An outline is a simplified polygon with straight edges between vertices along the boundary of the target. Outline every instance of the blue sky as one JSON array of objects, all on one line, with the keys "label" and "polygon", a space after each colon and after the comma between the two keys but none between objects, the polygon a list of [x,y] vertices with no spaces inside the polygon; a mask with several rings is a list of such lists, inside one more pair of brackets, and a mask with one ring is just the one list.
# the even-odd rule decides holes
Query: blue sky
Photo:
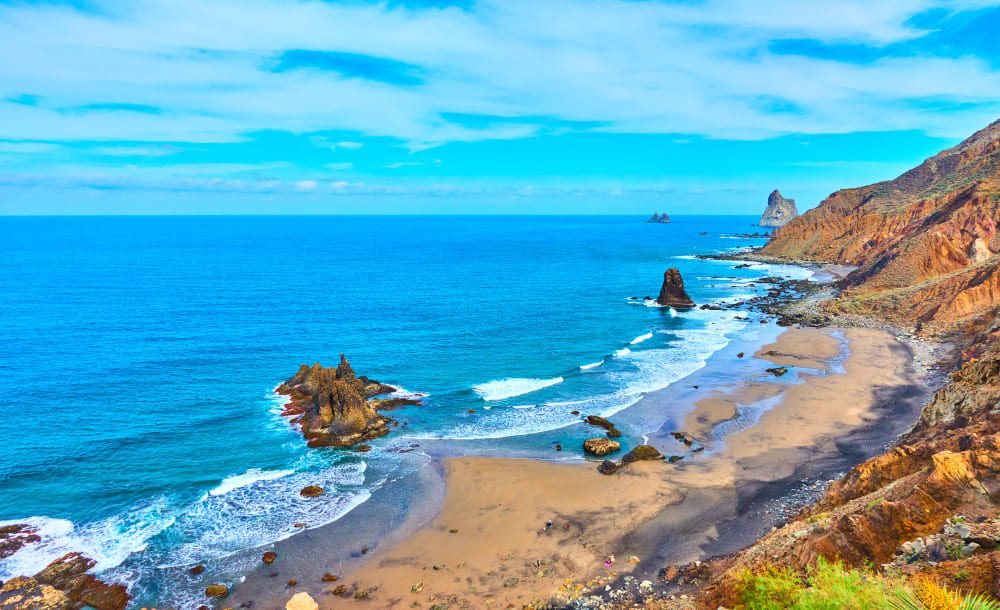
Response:
[{"label": "blue sky", "polygon": [[758,213],[775,187],[807,209],[836,189],[891,178],[1000,117],[1000,2],[738,0],[519,0],[440,2],[353,2],[275,0],[0,1],[0,214],[179,213]]}]

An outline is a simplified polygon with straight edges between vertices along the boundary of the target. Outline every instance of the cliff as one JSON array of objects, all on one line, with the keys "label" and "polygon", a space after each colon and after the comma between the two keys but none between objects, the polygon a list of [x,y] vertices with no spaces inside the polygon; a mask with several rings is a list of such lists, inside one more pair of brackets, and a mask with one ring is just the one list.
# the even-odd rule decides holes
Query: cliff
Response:
[{"label": "cliff", "polygon": [[996,122],[957,146],[940,153],[895,180],[835,193],[821,204],[777,231],[762,253],[773,256],[855,265],[856,269],[841,282],[842,296],[830,302],[831,308],[860,313],[895,322],[930,324],[957,345],[950,382],[934,394],[914,426],[888,451],[856,466],[830,485],[822,499],[789,522],[735,555],[710,561],[699,573],[708,583],[699,600],[702,608],[739,604],[747,576],[787,568],[804,575],[822,558],[922,582],[934,581],[956,591],[1000,597],[1000,377],[1000,318],[996,224],[1000,217],[1000,122]]},{"label": "cliff", "polygon": [[649,223],[670,223],[671,221],[669,217],[666,213],[660,214],[654,213],[652,217],[644,222]]},{"label": "cliff", "polygon": [[818,206],[777,229],[760,254],[781,258],[824,262],[858,266],[841,284],[844,293],[831,307],[852,313],[877,316],[900,323],[929,325],[939,330],[948,330],[986,309],[1000,304],[1000,238],[997,234],[997,221],[1000,216],[1000,120],[952,148],[944,151],[893,180],[835,192]]},{"label": "cliff", "polygon": [[337,447],[348,446],[387,434],[392,420],[378,413],[376,409],[394,408],[402,404],[418,404],[418,401],[406,399],[372,399],[376,396],[396,391],[393,387],[366,378],[357,376],[342,353],[340,364],[335,368],[325,368],[317,363],[312,366],[302,365],[296,374],[277,388],[276,393],[290,397],[291,401],[284,406],[283,415],[293,416],[292,422],[297,423],[311,447]]},{"label": "cliff", "polygon": [[776,189],[769,196],[767,206],[757,226],[766,227],[779,227],[783,226],[799,215],[795,203],[795,199],[787,199],[781,196],[780,192]]}]

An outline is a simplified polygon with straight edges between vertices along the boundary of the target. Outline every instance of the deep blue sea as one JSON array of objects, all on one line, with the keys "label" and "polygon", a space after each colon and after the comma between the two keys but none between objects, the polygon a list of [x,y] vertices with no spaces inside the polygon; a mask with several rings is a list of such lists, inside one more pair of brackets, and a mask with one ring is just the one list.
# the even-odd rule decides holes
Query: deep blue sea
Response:
[{"label": "deep blue sea", "polygon": [[[729,236],[752,230],[753,217],[676,217],[671,225],[644,224],[641,217],[470,216],[328,217],[0,217],[0,522],[29,522],[40,528],[44,541],[0,562],[0,579],[33,572],[70,549],[92,556],[108,579],[127,581],[138,603],[159,598],[187,599],[156,575],[165,567],[217,560],[292,534],[295,522],[326,523],[363,504],[373,489],[426,463],[429,449],[467,453],[551,456],[552,430],[571,447],[587,432],[571,409],[608,416],[697,369],[732,339],[760,330],[731,311],[679,311],[646,305],[629,297],[656,296],[666,268],[680,267],[689,292],[698,303],[740,300],[760,289],[746,284],[763,275],[808,276],[805,270],[756,264],[748,270],[691,256],[763,243]],[[360,373],[423,395],[426,404],[392,414],[408,427],[376,441],[370,454],[308,448],[279,412],[281,403],[271,390],[304,363],[336,364],[342,351]],[[329,489],[324,503],[302,501],[297,491],[310,483]],[[625,428],[627,440],[650,431]],[[396,451],[415,444],[422,448],[404,455]]]}]

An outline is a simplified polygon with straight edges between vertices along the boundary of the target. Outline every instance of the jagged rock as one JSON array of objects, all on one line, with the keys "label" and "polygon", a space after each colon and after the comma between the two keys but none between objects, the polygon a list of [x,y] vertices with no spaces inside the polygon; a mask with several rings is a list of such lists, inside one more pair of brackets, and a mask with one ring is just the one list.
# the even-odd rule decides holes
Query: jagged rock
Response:
[{"label": "jagged rock", "polygon": [[649,460],[659,460],[663,458],[662,454],[652,446],[646,445],[639,445],[630,451],[617,462],[606,460],[599,465],[597,469],[601,474],[613,474],[625,466],[636,461]]},{"label": "jagged rock", "polygon": [[304,497],[315,497],[321,495],[324,491],[324,489],[318,486],[314,485],[310,485],[300,490],[300,495]]},{"label": "jagged rock", "polygon": [[296,594],[286,603],[285,608],[287,610],[318,610],[319,606],[318,603],[307,593],[301,592]]},{"label": "jagged rock", "polygon": [[87,572],[96,565],[95,561],[88,558],[77,552],[67,554],[51,563],[32,578],[42,586],[47,585],[66,594],[76,607],[84,605],[100,610],[121,610],[125,608],[130,598],[124,585],[108,585]]},{"label": "jagged rock", "polygon": [[262,556],[262,563],[268,564],[273,563],[277,557],[276,553],[272,552],[265,552]]},{"label": "jagged rock", "polygon": [[619,466],[617,462],[609,460],[605,460],[599,465],[597,469],[599,473],[604,474],[612,474],[618,470]]},{"label": "jagged rock", "polygon": [[783,226],[799,215],[795,205],[795,200],[783,198],[777,189],[770,194],[768,200],[768,204],[758,224],[760,227],[779,227]]},{"label": "jagged rock", "polygon": [[599,457],[607,455],[620,449],[620,444],[607,438],[595,438],[584,441],[583,448],[585,452]]},{"label": "jagged rock", "polygon": [[[612,422],[602,417],[593,415],[588,415],[584,420],[585,423],[603,428],[607,431],[607,436],[610,438],[618,438],[622,436],[622,433],[616,428]],[[574,412],[576,415],[578,412]]]},{"label": "jagged rock", "polygon": [[16,577],[6,582],[0,589],[0,608],[7,610],[70,610],[74,608],[74,604],[67,594],[49,585],[42,585],[32,578],[24,577]]},{"label": "jagged rock", "polygon": [[696,305],[687,294],[684,288],[683,280],[679,271],[677,268],[670,268],[664,274],[664,280],[657,301],[661,305],[670,306],[676,308],[691,308]]},{"label": "jagged rock", "polygon": [[325,582],[336,582],[339,578],[336,576],[329,573],[327,573],[323,576],[322,581]]},{"label": "jagged rock", "polygon": [[779,367],[768,368],[764,371],[772,374],[777,377],[780,377],[788,372],[788,368],[783,366]]},{"label": "jagged rock", "polygon": [[14,524],[0,527],[0,560],[10,556],[27,544],[39,542],[42,539],[36,534],[36,529],[26,524]]},{"label": "jagged rock", "polygon": [[292,400],[283,408],[283,415],[293,416],[293,423],[297,423],[311,447],[331,446],[336,447],[348,446],[388,434],[388,427],[392,420],[377,413],[376,408],[395,407],[402,401],[407,404],[418,402],[407,399],[369,399],[375,396],[396,389],[363,377],[358,378],[342,353],[337,369],[323,367],[317,363],[312,366],[302,365],[296,374],[277,388],[277,393],[289,396]]},{"label": "jagged rock", "polygon": [[644,222],[649,223],[669,223],[671,222],[669,217],[666,213],[660,214],[654,213],[652,217]]}]

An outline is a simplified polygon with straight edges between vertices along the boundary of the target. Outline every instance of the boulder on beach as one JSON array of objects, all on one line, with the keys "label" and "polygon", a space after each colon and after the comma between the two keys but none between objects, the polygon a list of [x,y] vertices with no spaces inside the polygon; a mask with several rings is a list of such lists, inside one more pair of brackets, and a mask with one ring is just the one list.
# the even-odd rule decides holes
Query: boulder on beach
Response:
[{"label": "boulder on beach", "polygon": [[124,610],[130,599],[125,586],[119,584],[109,585],[88,573],[97,563],[78,552],[71,552],[54,561],[32,577],[21,576],[10,579],[0,587],[0,608],[7,610],[71,610],[88,607],[98,610]]},{"label": "boulder on beach", "polygon": [[598,466],[598,471],[602,474],[613,474],[628,464],[645,460],[662,460],[663,456],[658,450],[649,445],[639,445],[630,451],[617,462],[606,460]]},{"label": "boulder on beach", "polygon": [[276,553],[268,551],[270,552],[265,552],[262,556],[262,562],[266,564],[271,564],[277,557]]},{"label": "boulder on beach", "polygon": [[206,588],[205,595],[209,597],[223,597],[228,595],[228,587],[225,585],[220,585],[216,584],[214,585],[210,585]]},{"label": "boulder on beach", "polygon": [[307,593],[301,592],[296,594],[286,603],[285,608],[287,610],[318,610],[319,606],[318,603]]},{"label": "boulder on beach", "polygon": [[694,307],[695,304],[685,291],[683,280],[679,271],[677,268],[669,268],[664,274],[664,278],[660,293],[657,299],[657,303],[661,305],[685,309]]},{"label": "boulder on beach", "polygon": [[324,491],[324,489],[318,486],[314,485],[310,485],[300,490],[300,495],[304,497],[315,497],[321,495]]},{"label": "boulder on beach", "polygon": [[607,438],[597,438],[589,439],[584,442],[583,447],[585,452],[599,457],[607,455],[616,451],[620,450],[620,444]]}]

